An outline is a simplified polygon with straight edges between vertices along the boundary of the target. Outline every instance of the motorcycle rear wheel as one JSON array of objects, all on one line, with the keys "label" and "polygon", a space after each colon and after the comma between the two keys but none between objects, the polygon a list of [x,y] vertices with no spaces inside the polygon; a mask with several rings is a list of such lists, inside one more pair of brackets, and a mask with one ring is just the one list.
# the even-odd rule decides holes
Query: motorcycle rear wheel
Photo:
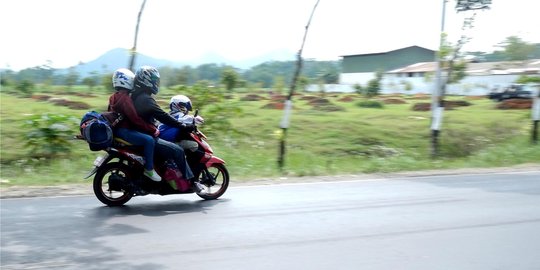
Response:
[{"label": "motorcycle rear wheel", "polygon": [[205,171],[203,171],[199,177],[199,181],[206,186],[207,193],[203,194],[196,193],[198,196],[206,200],[212,200],[217,199],[223,195],[227,189],[229,184],[229,174],[224,164],[215,163],[206,169],[212,176],[215,180],[215,183],[208,183],[207,179],[205,179]]},{"label": "motorcycle rear wheel", "polygon": [[125,164],[118,162],[112,162],[100,167],[95,176],[93,182],[93,188],[95,196],[103,203],[108,206],[121,206],[128,202],[133,196],[132,191],[125,188],[113,187],[109,180],[113,177],[117,177],[121,182],[123,179],[125,184],[131,176],[131,168]]}]

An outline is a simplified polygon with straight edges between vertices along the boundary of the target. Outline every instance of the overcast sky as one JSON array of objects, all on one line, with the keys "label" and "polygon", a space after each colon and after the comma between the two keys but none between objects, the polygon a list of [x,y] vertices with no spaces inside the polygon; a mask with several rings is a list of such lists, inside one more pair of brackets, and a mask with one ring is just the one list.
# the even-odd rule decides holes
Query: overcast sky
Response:
[{"label": "overcast sky", "polygon": [[[316,0],[147,0],[141,21],[138,43],[138,51],[149,56],[182,62],[197,58],[206,53],[215,53],[232,60],[242,60],[279,50],[288,50],[294,55],[300,47],[305,27]],[[49,60],[55,68],[64,68],[95,59],[110,49],[132,47],[137,16],[142,0],[1,0],[0,4],[0,22],[2,37],[0,44],[0,68],[10,67],[15,70],[44,64]],[[442,0],[320,0],[308,33],[303,57],[323,60],[336,59],[343,55],[386,51],[416,44],[433,50],[438,48],[442,14]],[[540,43],[540,33],[538,15],[540,0],[492,0],[491,10],[478,12],[474,28],[470,34],[473,38],[464,50],[492,51],[492,47],[513,34],[529,42]],[[455,0],[449,0],[447,6],[445,29],[452,41],[457,41],[464,14],[454,12]]]}]

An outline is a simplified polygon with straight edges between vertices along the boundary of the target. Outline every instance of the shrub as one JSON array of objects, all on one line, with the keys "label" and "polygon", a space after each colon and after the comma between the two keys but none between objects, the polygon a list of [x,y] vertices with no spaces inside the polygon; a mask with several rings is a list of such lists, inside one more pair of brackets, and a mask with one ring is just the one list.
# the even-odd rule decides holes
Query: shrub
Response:
[{"label": "shrub", "polygon": [[381,102],[374,100],[366,100],[364,101],[360,101],[355,104],[359,107],[366,108],[384,108],[383,102],[382,104]]},{"label": "shrub", "polygon": [[30,154],[32,157],[45,158],[52,158],[63,155],[68,155],[71,151],[71,139],[74,133],[73,131],[77,126],[79,120],[71,116],[56,114],[44,114],[42,115],[35,115],[26,120],[23,127],[31,129],[25,135],[26,142],[25,146],[30,149]]}]

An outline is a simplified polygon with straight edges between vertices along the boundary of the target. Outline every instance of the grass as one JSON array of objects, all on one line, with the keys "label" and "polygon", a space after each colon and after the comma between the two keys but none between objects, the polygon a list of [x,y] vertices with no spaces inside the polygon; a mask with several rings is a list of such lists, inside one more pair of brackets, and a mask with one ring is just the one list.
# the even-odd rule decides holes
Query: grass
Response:
[{"label": "grass", "polygon": [[[350,102],[339,102],[340,95],[326,96],[333,104],[343,109],[338,111],[328,111],[325,107],[315,108],[295,95],[291,124],[286,137],[287,144],[284,171],[277,168],[279,124],[283,111],[262,108],[269,100],[239,102],[240,98],[248,93],[241,93],[226,101],[239,103],[244,112],[243,116],[229,120],[240,133],[224,132],[209,138],[217,156],[225,159],[233,181],[270,177],[276,177],[282,175],[303,176],[385,172],[456,168],[497,167],[528,163],[540,163],[540,145],[531,145],[529,141],[531,123],[530,112],[523,110],[496,110],[494,102],[487,99],[472,100],[473,105],[445,111],[441,141],[441,157],[434,159],[430,158],[429,132],[430,112],[417,112],[410,109],[415,102],[427,102],[406,97],[407,104],[387,104],[382,108],[361,108],[357,104],[362,98],[356,97]],[[72,115],[79,118],[90,109],[76,110],[29,98],[24,98],[8,93],[3,89],[0,95],[1,108],[0,135],[1,160],[0,167],[2,186],[19,185],[49,185],[84,182],[83,177],[92,167],[92,161],[101,152],[91,152],[83,141],[73,141],[72,155],[48,161],[38,161],[30,159],[24,145],[24,134],[28,131],[21,127],[28,115],[51,112]],[[105,109],[108,99],[108,93],[98,93],[95,97],[81,97],[72,94],[77,91],[63,92],[49,90],[46,94],[75,101],[82,101],[101,111]],[[172,92],[165,90],[158,97],[164,104]],[[452,97],[459,100],[463,97]]]}]

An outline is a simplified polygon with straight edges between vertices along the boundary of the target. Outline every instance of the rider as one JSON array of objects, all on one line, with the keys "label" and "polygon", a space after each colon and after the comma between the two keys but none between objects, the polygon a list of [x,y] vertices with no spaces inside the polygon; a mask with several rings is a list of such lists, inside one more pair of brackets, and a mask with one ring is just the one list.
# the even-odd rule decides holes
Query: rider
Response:
[{"label": "rider", "polygon": [[[160,124],[158,128],[160,132],[159,138],[176,143],[186,151],[189,163],[196,177],[202,168],[199,164],[200,159],[206,154],[199,147],[198,143],[191,139],[190,135],[191,131],[164,124]],[[204,119],[202,117],[189,115],[189,113],[192,109],[192,102],[186,95],[176,95],[171,98],[169,105],[170,110],[169,114],[177,120],[178,122],[186,124],[200,124],[204,123]]]},{"label": "rider", "polygon": [[145,160],[144,169],[144,175],[154,181],[159,182],[161,178],[154,169],[154,163],[153,159],[154,155],[155,141],[154,137],[159,136],[159,130],[153,125],[146,122],[138,115],[136,110],[130,97],[130,93],[133,89],[133,82],[135,76],[132,71],[124,68],[120,68],[113,73],[112,80],[113,86],[116,92],[110,96],[109,100],[108,111],[117,112],[125,118],[116,125],[114,129],[114,135],[130,143],[130,144],[143,146],[143,153]]},{"label": "rider", "polygon": [[[152,96],[159,92],[160,74],[156,68],[149,66],[142,66],[135,72],[134,89],[131,96],[137,112],[142,119],[148,123],[153,124],[155,120],[168,125],[176,127],[189,132],[194,130],[193,124],[184,124],[179,122],[161,109]],[[187,163],[183,149],[175,144],[161,139],[157,139],[155,147],[155,152],[159,155],[155,157],[162,157],[166,159],[173,159],[185,178],[191,181],[195,190],[200,193],[205,193],[204,186],[194,178],[193,173]]]}]

